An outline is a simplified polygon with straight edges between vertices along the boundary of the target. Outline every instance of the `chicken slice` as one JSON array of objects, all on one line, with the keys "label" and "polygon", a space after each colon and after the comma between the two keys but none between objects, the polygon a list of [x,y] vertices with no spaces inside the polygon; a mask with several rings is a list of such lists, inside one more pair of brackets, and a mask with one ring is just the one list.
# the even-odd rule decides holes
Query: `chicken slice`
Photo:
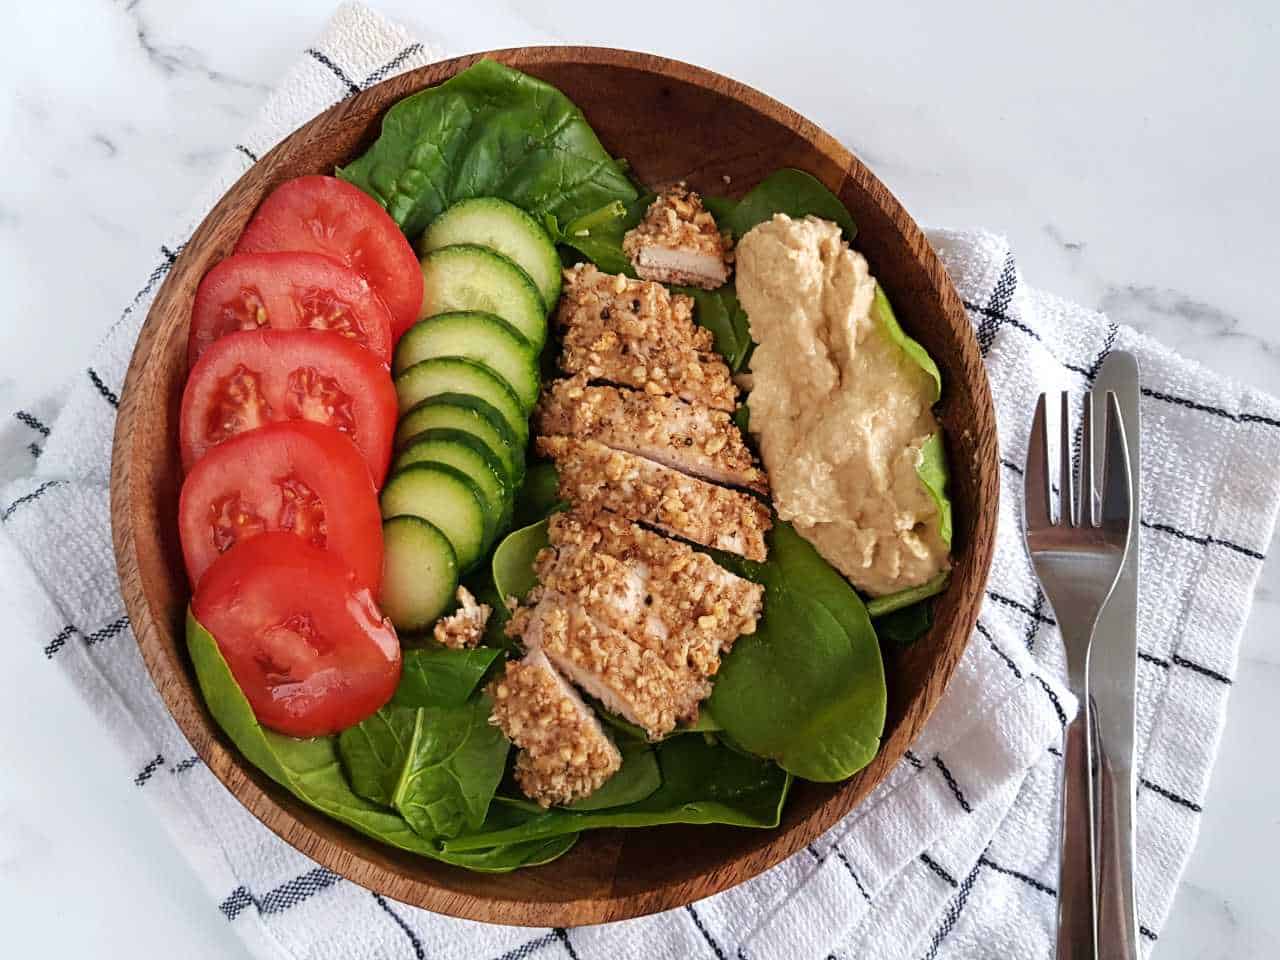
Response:
[{"label": "chicken slice", "polygon": [[666,283],[690,285],[713,290],[726,282],[729,274],[730,244],[718,228],[713,217],[704,207],[700,196],[681,183],[658,195],[647,210],[643,220],[624,237],[623,248],[640,278]]},{"label": "chicken slice", "polygon": [[696,479],[644,458],[611,449],[594,440],[580,440],[564,437],[540,437],[537,441],[538,452],[555,460],[559,478],[559,496],[589,510],[604,509],[694,542],[763,562],[766,558],[765,534],[772,525],[767,507],[751,496]]},{"label": "chicken slice", "polygon": [[696,719],[699,702],[711,693],[711,683],[687,670],[673,670],[653,651],[640,646],[622,633],[592,619],[577,601],[551,590],[538,587],[530,598],[534,605],[518,607],[506,628],[508,635],[520,638],[527,650],[541,650],[557,670],[585,692],[601,701],[605,708],[644,728],[651,739],[657,739],[672,731],[679,722]]},{"label": "chicken slice", "polygon": [[456,598],[460,606],[454,613],[437,621],[433,631],[435,640],[443,646],[452,649],[463,649],[477,646],[483,636],[485,628],[493,610],[488,604],[478,603],[476,599],[465,586],[459,585],[456,592]]},{"label": "chicken slice", "polygon": [[766,478],[743,441],[741,432],[727,413],[672,398],[618,387],[588,385],[585,377],[581,375],[552,383],[544,393],[537,415],[538,432],[548,435],[566,435],[580,439],[594,439],[611,448],[642,456],[677,470],[715,482],[767,492]]},{"label": "chicken slice", "polygon": [[523,793],[544,807],[567,804],[592,794],[620,768],[622,760],[619,750],[604,731],[598,718],[573,688],[555,670],[543,652],[535,647],[520,661],[508,661],[503,675],[488,686],[494,706],[490,720],[519,748],[513,773]]},{"label": "chicken slice", "polygon": [[574,599],[593,620],[623,632],[636,643],[657,653],[672,670],[692,670],[701,677],[712,677],[719,669],[721,654],[728,651],[740,635],[754,632],[762,608],[763,588],[726,571],[707,556],[682,543],[671,541],[610,514],[583,515],[572,511],[552,516],[549,528],[550,548],[539,554],[535,566],[541,586]]},{"label": "chicken slice", "polygon": [[636,388],[655,395],[671,395],[731,413],[736,407],[737,389],[722,358],[715,351],[711,332],[692,323],[692,299],[682,294],[673,295],[659,283],[603,274],[591,264],[580,264],[565,272],[566,284],[556,318],[565,335],[560,365],[566,372]]}]

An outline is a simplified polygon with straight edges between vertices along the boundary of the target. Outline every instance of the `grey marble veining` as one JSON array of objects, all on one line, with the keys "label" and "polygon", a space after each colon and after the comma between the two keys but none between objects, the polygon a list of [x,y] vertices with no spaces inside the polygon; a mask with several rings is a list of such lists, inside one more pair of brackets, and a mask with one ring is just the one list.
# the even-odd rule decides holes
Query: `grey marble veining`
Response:
[{"label": "grey marble veining", "polygon": [[[1279,125],[1273,121],[1279,80],[1277,7],[1263,0],[1212,8],[1186,0],[1156,5],[904,4],[650,3],[643,8],[583,1],[428,5],[416,0],[386,0],[378,5],[451,53],[558,38],[658,51],[719,70],[776,96],[851,145],[926,226],[983,227],[1009,235],[1027,282],[1098,309],[1250,385],[1280,391],[1280,332],[1272,288],[1280,261]],[[152,267],[155,251],[274,85],[321,28],[334,0],[225,0],[217,4],[147,0],[47,0],[8,5],[0,82],[0,402],[5,410],[52,389],[86,360],[96,339]],[[0,909],[14,955],[235,957],[243,954],[228,927],[137,794],[89,712],[36,650],[8,647],[0,659]],[[1280,854],[1280,767],[1266,757],[1280,699],[1280,653],[1271,636],[1280,613],[1280,567],[1267,564],[1236,675],[1230,715],[1190,869],[1155,955],[1162,960],[1273,957],[1280,934],[1271,866]]]}]

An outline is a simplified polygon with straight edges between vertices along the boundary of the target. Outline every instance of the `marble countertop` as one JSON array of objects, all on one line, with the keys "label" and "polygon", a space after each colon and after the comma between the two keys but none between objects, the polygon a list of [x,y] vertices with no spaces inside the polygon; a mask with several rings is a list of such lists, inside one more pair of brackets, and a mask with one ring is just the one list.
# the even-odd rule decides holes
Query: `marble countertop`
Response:
[{"label": "marble countertop", "polygon": [[[1280,127],[1273,122],[1280,70],[1277,8],[1264,0],[1213,7],[1177,0],[1144,10],[1087,1],[1054,18],[1040,5],[1011,2],[939,6],[927,13],[898,5],[649,2],[644,8],[583,2],[470,2],[433,7],[418,0],[381,0],[378,6],[450,53],[560,38],[652,50],[728,73],[785,101],[852,146],[925,225],[990,228],[1010,236],[1028,282],[1100,309],[1225,373],[1274,391],[1280,383],[1280,344],[1271,297],[1257,281],[1274,278],[1278,261]],[[10,42],[0,66],[0,409],[9,410],[59,386],[149,270],[155,239],[166,234],[278,78],[320,29],[334,0],[115,0],[15,4],[5,11]],[[128,780],[92,714],[34,647],[6,644],[0,658],[0,913],[13,956],[240,957],[244,950]],[[1280,767],[1261,762],[1255,742],[1274,726],[1280,693],[1280,656],[1269,629],[1280,614],[1280,569],[1267,563],[1239,665],[1218,765],[1204,805],[1200,841],[1155,954],[1163,960],[1273,956],[1280,930],[1270,866],[1280,852]]]}]

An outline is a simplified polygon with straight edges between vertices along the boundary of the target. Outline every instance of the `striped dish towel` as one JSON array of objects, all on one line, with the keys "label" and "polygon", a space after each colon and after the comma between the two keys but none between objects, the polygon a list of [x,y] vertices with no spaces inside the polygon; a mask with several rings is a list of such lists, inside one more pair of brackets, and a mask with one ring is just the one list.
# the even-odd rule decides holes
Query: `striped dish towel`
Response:
[{"label": "striped dish towel", "polygon": [[201,764],[170,718],[143,668],[118,592],[109,533],[107,486],[112,429],[130,351],[151,299],[194,224],[229,184],[278,139],[318,111],[391,73],[425,63],[434,53],[361,6],[341,7],[322,40],[305,52],[254,128],[228,150],[227,163],[181,230],[157,247],[155,267],[121,315],[103,318],[105,338],[59,403],[36,404],[16,413],[0,432],[3,496],[0,500],[0,589],[13,637],[64,670],[114,733],[125,759],[121,769],[151,801],[210,892],[210,910],[220,910],[255,956],[266,958],[432,958],[436,960],[653,960],[657,958],[1050,958],[1056,881],[1055,824],[1062,727],[1076,707],[1060,680],[1064,660],[1055,622],[1024,555],[1019,530],[1020,470],[1035,392],[1087,386],[1111,348],[1134,351],[1143,368],[1144,466],[1139,710],[1138,895],[1144,945],[1154,946],[1192,846],[1224,716],[1239,642],[1280,499],[1280,403],[1217,377],[1109,319],[1025,286],[1005,241],[986,233],[931,234],[969,309],[990,373],[999,417],[1003,479],[998,546],[983,613],[953,681],[926,732],[890,777],[846,819],[794,858],[729,892],[663,915],[590,928],[542,930],[487,925],[437,916],[370,893],[309,860],[260,826]]}]

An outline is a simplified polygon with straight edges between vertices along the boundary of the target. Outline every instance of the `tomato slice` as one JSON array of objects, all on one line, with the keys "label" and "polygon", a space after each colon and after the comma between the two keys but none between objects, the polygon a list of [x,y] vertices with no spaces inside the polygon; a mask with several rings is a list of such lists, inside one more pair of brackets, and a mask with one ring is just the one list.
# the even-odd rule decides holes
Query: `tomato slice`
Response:
[{"label": "tomato slice", "polygon": [[275,423],[238,435],[213,448],[196,463],[182,485],[179,506],[179,525],[186,568],[193,588],[216,558],[238,542],[272,530],[288,531],[339,556],[362,584],[379,591],[382,568],[381,518],[376,492],[364,460],[352,441],[334,428],[302,420]]},{"label": "tomato slice", "polygon": [[390,309],[393,318],[392,333],[395,340],[416,321],[423,299],[423,280],[419,263],[407,239],[381,205],[358,188],[334,177],[314,175],[287,180],[265,198],[242,234],[235,252],[306,251],[332,256],[366,278]]},{"label": "tomato slice", "polygon": [[388,464],[397,411],[396,395],[387,366],[359,345],[333,331],[267,330],[231,333],[211,343],[190,373],[181,403],[180,440],[184,470],[189,471],[209,449],[245,431],[283,420],[311,420],[331,426],[348,435],[361,451],[376,486],[380,486]]},{"label": "tomato slice", "polygon": [[391,314],[364,277],[330,258],[316,253],[285,253],[239,254],[224,259],[205,275],[196,291],[188,342],[188,363],[192,367],[209,344],[226,333],[264,328],[333,330],[366,347],[384,362],[391,362]]},{"label": "tomato slice", "polygon": [[370,588],[358,582],[339,557],[291,533],[267,532],[236,544],[208,568],[191,602],[193,617],[212,635],[259,722],[275,730],[298,738],[327,735],[354,725],[384,705],[397,687],[401,668],[401,649],[393,627],[377,608]]}]

